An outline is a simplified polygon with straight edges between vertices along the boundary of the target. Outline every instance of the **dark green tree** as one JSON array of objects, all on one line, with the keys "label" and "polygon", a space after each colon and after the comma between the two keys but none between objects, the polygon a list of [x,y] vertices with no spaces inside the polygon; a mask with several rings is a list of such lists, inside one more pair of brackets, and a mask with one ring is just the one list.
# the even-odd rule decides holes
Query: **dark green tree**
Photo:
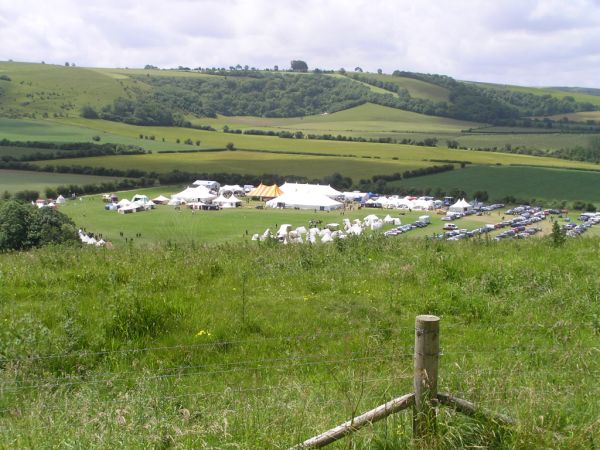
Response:
[{"label": "dark green tree", "polygon": [[556,247],[562,246],[565,242],[566,238],[565,234],[558,221],[554,221],[551,236],[552,244]]},{"label": "dark green tree", "polygon": [[10,200],[0,204],[0,251],[15,250],[19,250],[26,247],[28,234],[28,224],[30,223],[33,210],[31,206],[14,200]]},{"label": "dark green tree", "polygon": [[308,70],[308,66],[306,62],[301,60],[292,60],[291,63],[291,67],[292,71],[301,72],[307,72]]}]

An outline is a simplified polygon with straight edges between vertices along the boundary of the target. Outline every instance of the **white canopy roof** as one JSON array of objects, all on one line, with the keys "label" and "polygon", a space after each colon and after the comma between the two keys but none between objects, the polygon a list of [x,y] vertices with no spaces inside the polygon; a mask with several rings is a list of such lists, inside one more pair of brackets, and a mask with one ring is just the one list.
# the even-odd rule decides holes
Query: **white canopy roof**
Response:
[{"label": "white canopy roof", "polygon": [[465,201],[465,199],[464,198],[459,200],[450,207],[468,208],[472,207],[472,205]]},{"label": "white canopy roof", "polygon": [[182,191],[173,195],[171,197],[187,202],[212,200],[212,199],[216,198],[216,195],[212,194],[206,187],[202,186],[196,187],[189,187]]},{"label": "white canopy roof", "polygon": [[168,202],[169,200],[170,199],[162,195],[160,195],[152,200],[155,202]]},{"label": "white canopy roof", "polygon": [[225,185],[220,188],[219,193],[222,194],[227,192],[234,193],[245,193],[245,192],[244,188],[238,185]]},{"label": "white canopy roof", "polygon": [[286,208],[313,209],[322,209],[329,210],[341,208],[343,204],[332,199],[325,195],[314,192],[289,192],[266,202],[266,206],[275,208],[281,205]]},{"label": "white canopy roof", "polygon": [[293,192],[305,194],[315,193],[316,194],[324,195],[331,198],[335,198],[343,195],[342,192],[336,190],[329,185],[308,184],[298,183],[290,183],[286,182],[279,188],[285,193],[293,193]]},{"label": "white canopy roof", "polygon": [[219,197],[213,200],[213,203],[225,207],[235,207],[240,204],[241,204],[241,201],[233,195],[228,198],[227,198],[222,195],[219,196]]}]

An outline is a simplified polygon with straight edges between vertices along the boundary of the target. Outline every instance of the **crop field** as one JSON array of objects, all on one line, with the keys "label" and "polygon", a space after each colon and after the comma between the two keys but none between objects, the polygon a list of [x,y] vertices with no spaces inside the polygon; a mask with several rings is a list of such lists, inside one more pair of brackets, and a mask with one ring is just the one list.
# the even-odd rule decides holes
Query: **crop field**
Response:
[{"label": "crop field", "polygon": [[34,190],[43,194],[44,188],[73,184],[79,185],[90,184],[98,184],[105,182],[118,180],[120,178],[114,177],[107,177],[87,175],[50,173],[40,172],[4,170],[0,168],[0,192],[7,191],[11,193],[26,190]]},{"label": "crop field", "polygon": [[[284,176],[300,176],[320,178],[339,172],[356,180],[378,174],[389,173],[433,165],[433,163],[422,161],[385,161],[374,159],[297,155],[281,153],[267,153],[247,151],[224,151],[220,152],[212,152],[165,154],[131,155],[65,159],[58,160],[61,165],[80,165],[118,169],[126,169],[133,168],[149,172],[166,173],[175,170],[199,173],[237,173],[254,175],[273,174]],[[35,161],[36,165],[57,164],[57,161]]]},{"label": "crop field", "polygon": [[0,146],[0,159],[4,156],[18,157],[33,154],[42,154],[52,156],[55,152],[55,150],[49,149],[36,148],[24,147],[4,146]]},{"label": "crop field", "polygon": [[515,167],[475,166],[449,172],[404,180],[400,182],[396,182],[398,186],[409,187],[429,187],[433,189],[440,188],[447,191],[454,189],[461,189],[471,195],[476,191],[487,191],[492,198],[503,198],[507,196],[513,196],[517,198],[547,200],[580,200],[598,204],[600,200],[600,172],[591,172],[529,167]]},{"label": "crop field", "polygon": [[[478,242],[438,243],[398,239],[355,239],[328,246],[274,246],[243,243],[210,247],[190,243],[149,250],[132,246],[112,249],[48,248],[29,252],[0,254],[0,299],[0,316],[11,318],[2,326],[0,380],[4,394],[0,397],[0,446],[9,448],[74,447],[154,447],[287,448],[393,398],[412,391],[414,315],[428,313],[441,316],[441,347],[439,390],[465,398],[489,410],[512,416],[520,425],[506,428],[441,409],[434,438],[435,448],[586,448],[600,439],[597,374],[600,368],[597,352],[599,304],[597,238],[571,240],[558,249],[545,240],[494,243]],[[359,431],[332,448],[411,448],[411,414],[408,410]]]},{"label": "crop field", "polygon": [[129,145],[136,145],[151,150],[188,149],[198,147],[171,142],[163,142],[159,139],[154,141],[147,139],[140,139],[139,134],[149,136],[148,130],[143,127],[137,127],[138,134],[123,135],[89,127],[85,122],[62,120],[49,120],[15,119],[0,118],[0,138],[15,141],[34,141],[63,143],[74,142],[94,142],[93,137],[100,136],[100,143],[108,142]]},{"label": "crop field", "polygon": [[[333,155],[349,155],[377,157],[387,159],[398,158],[398,160],[413,163],[429,159],[452,160],[467,160],[477,164],[529,164],[542,166],[559,167],[594,168],[594,164],[550,158],[512,154],[477,152],[465,150],[453,150],[441,147],[427,147],[408,145],[383,144],[297,139],[284,139],[275,137],[231,134],[175,127],[143,127],[99,120],[76,119],[71,123],[92,129],[96,132],[105,132],[137,140],[138,144],[151,141],[138,139],[140,134],[155,135],[160,144],[171,145],[178,139],[182,141],[189,139],[201,141],[200,148],[224,148],[229,141],[235,144],[235,148],[265,150],[319,153],[327,153]],[[182,146],[183,149],[192,149],[196,146]],[[161,138],[165,138],[164,144]]]}]

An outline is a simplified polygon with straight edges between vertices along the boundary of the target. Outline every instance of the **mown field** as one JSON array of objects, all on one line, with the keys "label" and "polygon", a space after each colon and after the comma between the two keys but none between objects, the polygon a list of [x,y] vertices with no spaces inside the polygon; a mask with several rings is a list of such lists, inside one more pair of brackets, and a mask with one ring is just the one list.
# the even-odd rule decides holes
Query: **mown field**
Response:
[{"label": "mown field", "polygon": [[[325,246],[275,246],[237,243],[212,247],[190,243],[149,251],[126,246],[122,249],[54,248],[0,255],[0,316],[5,318],[0,334],[0,446],[9,448],[130,447],[286,448],[412,389],[412,351],[415,314],[429,313],[441,316],[441,356],[439,388],[515,418],[520,424],[510,429],[467,418],[441,409],[433,445],[438,448],[593,448],[600,439],[597,373],[600,369],[597,346],[600,327],[597,239],[575,239],[556,249],[547,241],[437,243],[396,239],[361,239]],[[406,448],[411,446],[410,410],[358,432],[331,448]]]},{"label": "mown field", "polygon": [[600,172],[575,171],[545,168],[523,167],[516,167],[474,166],[459,170],[410,179],[394,183],[399,187],[430,187],[434,189],[439,188],[447,192],[453,189],[460,189],[472,195],[477,191],[485,190],[493,194],[493,198],[503,198],[507,196],[524,199],[535,199],[547,201],[558,200],[579,200],[596,203],[600,202]]},{"label": "mown field", "polygon": [[[106,211],[100,195],[84,196],[75,201],[69,201],[59,210],[71,217],[78,226],[111,242],[116,246],[133,245],[137,247],[152,248],[168,244],[186,245],[193,241],[197,245],[220,243],[230,243],[237,244],[250,241],[253,234],[257,233],[262,234],[267,228],[275,233],[283,223],[288,223],[295,227],[303,226],[308,227],[311,220],[319,220],[324,224],[335,223],[342,224],[345,218],[363,220],[367,215],[374,214],[382,219],[387,215],[401,219],[403,224],[412,223],[425,214],[430,216],[431,225],[425,228],[411,230],[409,234],[393,237],[389,239],[418,239],[444,232],[442,216],[434,212],[387,210],[354,207],[344,211],[320,211],[264,209],[257,209],[256,206],[264,206],[264,202],[243,199],[243,208],[215,211],[193,211],[187,208],[177,209],[171,206],[159,206],[154,210],[132,214],[123,215],[113,211]],[[459,228],[473,229],[481,227],[488,223],[499,223],[506,215],[504,210],[498,210],[489,214],[478,216],[470,216],[454,221]],[[183,187],[168,186],[160,188],[142,189],[117,193],[118,197],[131,199],[137,193],[144,194],[152,198],[161,195],[169,196],[180,191]],[[552,224],[549,220],[536,224],[544,230],[536,238],[550,233]],[[593,227],[585,236],[600,236],[600,227]],[[365,231],[369,235],[378,235],[394,226],[386,225],[381,231],[375,232]],[[579,215],[576,210],[569,215],[569,219],[575,221]],[[495,233],[481,239],[493,238]]]},{"label": "mown field", "polygon": [[[158,206],[155,210],[133,214],[123,215],[113,211],[105,211],[100,195],[82,197],[81,200],[68,202],[59,209],[73,219],[78,226],[112,241],[114,245],[125,245],[131,238],[136,246],[152,247],[170,242],[184,244],[192,241],[203,244],[232,242],[237,243],[249,241],[255,232],[261,234],[268,228],[275,233],[283,223],[289,223],[295,227],[308,225],[310,220],[321,220],[323,224],[334,223],[341,224],[344,218],[361,220],[369,214],[375,214],[382,218],[388,214],[394,217],[400,217],[404,224],[414,222],[420,215],[429,214],[432,222],[431,227],[411,231],[410,237],[423,237],[442,230],[442,220],[435,213],[411,212],[404,212],[393,210],[370,209],[338,211],[311,211],[267,209],[255,209],[260,205],[264,206],[264,202],[248,201],[244,199],[243,208],[233,210],[205,211],[194,212],[186,208],[178,210],[170,206]],[[131,199],[135,193],[142,193],[152,198],[159,195],[169,196],[184,188],[168,186],[163,188],[142,189],[117,193],[119,197]],[[471,229],[492,221],[499,221],[501,216],[497,213],[492,216],[462,218],[459,226]]]},{"label": "mown field", "polygon": [[26,190],[32,190],[40,192],[43,197],[45,188],[53,188],[72,184],[76,185],[93,184],[97,184],[119,180],[119,177],[108,177],[87,175],[50,173],[40,172],[4,170],[0,168],[0,192],[6,192],[13,193]]}]

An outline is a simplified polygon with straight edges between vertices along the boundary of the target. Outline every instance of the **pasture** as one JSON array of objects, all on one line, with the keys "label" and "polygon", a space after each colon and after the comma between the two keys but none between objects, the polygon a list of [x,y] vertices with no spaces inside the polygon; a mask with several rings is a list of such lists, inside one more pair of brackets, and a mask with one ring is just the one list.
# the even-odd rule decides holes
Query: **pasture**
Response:
[{"label": "pasture", "polygon": [[394,183],[399,187],[431,187],[434,191],[437,187],[448,192],[454,189],[460,189],[471,195],[477,191],[487,191],[491,198],[503,198],[507,196],[524,199],[535,199],[547,201],[558,200],[565,200],[570,201],[579,200],[600,204],[600,173],[596,172],[577,171],[545,168],[518,167],[475,166],[455,171],[404,180]]},{"label": "pasture", "polygon": [[[442,410],[434,439],[437,448],[586,448],[600,438],[598,426],[597,343],[599,327],[597,239],[575,239],[556,249],[545,240],[494,243],[478,242],[438,243],[399,239],[357,239],[326,246],[275,246],[238,243],[218,246],[172,245],[152,250],[127,246],[113,249],[47,248],[30,252],[0,254],[0,299],[0,316],[9,318],[0,332],[0,385],[0,447],[112,447],[198,447],[287,448],[390,399],[412,391],[414,315],[425,313],[441,315],[441,356],[439,388],[520,420],[519,427],[505,428]],[[410,448],[411,417],[408,411],[362,430],[332,448]]]},{"label": "pasture", "polygon": [[437,85],[412,78],[407,77],[395,76],[387,74],[382,74],[366,73],[361,75],[368,78],[379,81],[393,84],[402,88],[407,89],[411,97],[427,99],[438,102],[449,101],[449,90]]},{"label": "pasture", "polygon": [[92,184],[99,184],[103,182],[114,181],[120,179],[117,177],[108,177],[88,175],[51,173],[41,172],[4,170],[0,168],[0,192],[8,191],[10,193],[26,190],[31,190],[38,191],[43,197],[45,188],[54,188],[58,186],[63,186],[71,184],[79,185]]},{"label": "pasture", "polygon": [[305,133],[345,135],[349,132],[369,137],[372,132],[460,132],[461,130],[479,127],[483,124],[420,114],[396,109],[384,106],[368,103],[349,109],[333,113],[297,118],[261,118],[248,116],[232,117],[220,116],[216,119],[202,118],[193,120],[199,124],[209,124],[218,129],[227,124],[231,128],[246,129],[250,128],[267,129],[280,129],[299,130]]},{"label": "pasture", "polygon": [[567,96],[573,97],[578,102],[587,102],[600,107],[600,96],[593,95],[579,92],[569,92],[563,91],[549,87],[532,87],[509,85],[475,82],[472,83],[482,87],[488,87],[496,89],[505,89],[511,91],[539,95],[550,95],[561,99]]}]

